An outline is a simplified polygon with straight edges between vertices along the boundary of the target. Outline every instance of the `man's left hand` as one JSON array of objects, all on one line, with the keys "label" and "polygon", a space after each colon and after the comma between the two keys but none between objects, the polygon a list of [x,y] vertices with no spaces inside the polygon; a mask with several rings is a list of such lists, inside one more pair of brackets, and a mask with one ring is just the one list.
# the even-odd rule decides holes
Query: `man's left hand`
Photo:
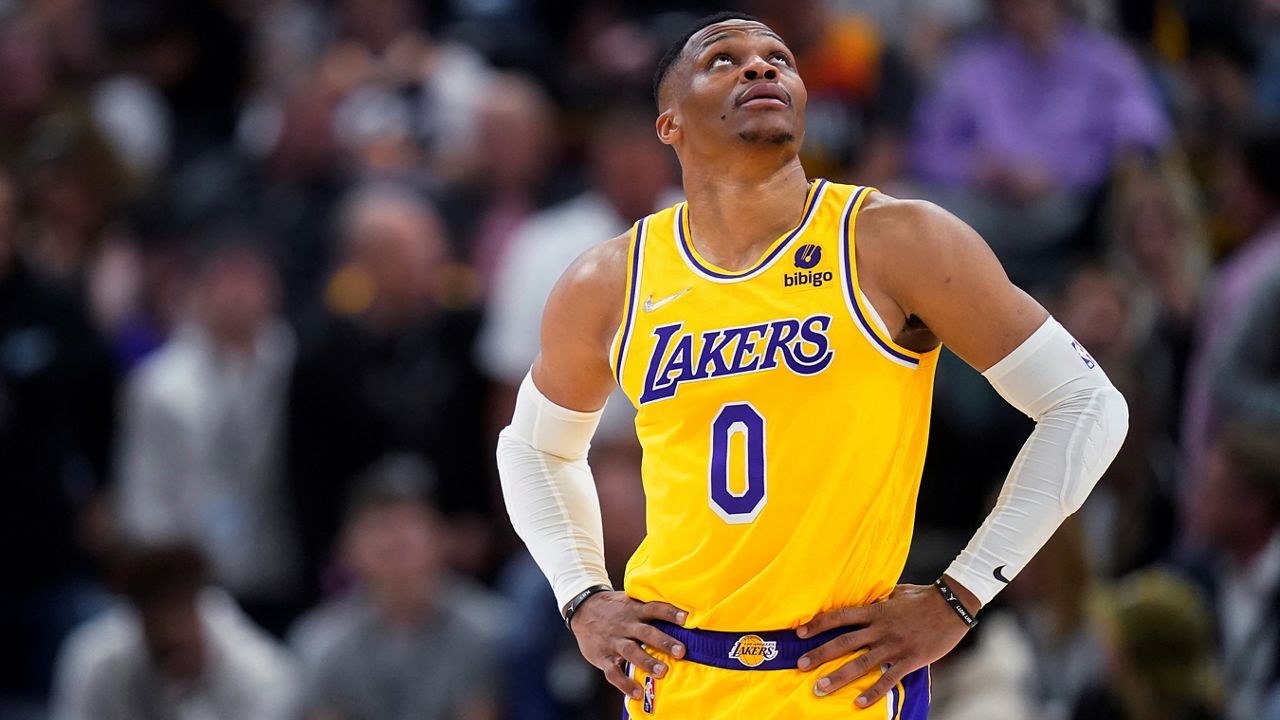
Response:
[{"label": "man's left hand", "polygon": [[[811,671],[830,661],[866,649],[864,653],[817,680],[814,689],[816,695],[825,696],[866,675],[887,666],[881,678],[858,697],[856,702],[859,707],[867,707],[886,694],[908,674],[937,660],[953,649],[968,631],[968,627],[942,597],[935,586],[897,585],[892,594],[883,601],[866,606],[835,609],[818,615],[797,629],[797,636],[807,638],[838,627],[859,626],[856,630],[843,634],[802,656],[797,663],[800,670]],[[977,611],[977,599],[966,591],[956,588],[968,608]]]}]

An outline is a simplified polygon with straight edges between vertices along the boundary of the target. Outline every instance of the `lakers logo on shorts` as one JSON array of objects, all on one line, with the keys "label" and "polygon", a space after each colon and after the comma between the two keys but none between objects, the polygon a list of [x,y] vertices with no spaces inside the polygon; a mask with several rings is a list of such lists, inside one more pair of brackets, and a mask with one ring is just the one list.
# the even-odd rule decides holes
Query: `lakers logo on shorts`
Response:
[{"label": "lakers logo on shorts", "polygon": [[765,641],[757,635],[750,634],[743,636],[736,641],[729,654],[729,658],[736,659],[746,667],[756,667],[765,662],[777,657],[777,643],[773,641]]}]

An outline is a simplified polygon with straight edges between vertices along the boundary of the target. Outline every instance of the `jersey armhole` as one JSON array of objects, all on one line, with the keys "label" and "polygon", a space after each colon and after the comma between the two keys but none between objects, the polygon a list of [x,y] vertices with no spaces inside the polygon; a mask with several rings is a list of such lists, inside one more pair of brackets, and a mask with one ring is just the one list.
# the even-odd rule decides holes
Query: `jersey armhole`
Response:
[{"label": "jersey armhole", "polygon": [[640,283],[639,275],[642,263],[643,247],[647,228],[652,216],[637,221],[633,226],[628,251],[627,276],[624,311],[621,322],[610,345],[609,361],[619,388],[622,387],[623,380],[622,376],[629,339],[639,303]]},{"label": "jersey armhole", "polygon": [[887,328],[861,290],[858,282],[856,263],[856,234],[855,229],[857,216],[867,196],[876,189],[864,186],[857,189],[846,203],[840,225],[840,259],[841,283],[846,304],[854,323],[865,338],[879,353],[891,362],[913,370],[919,367],[921,354],[898,345],[887,332]]}]

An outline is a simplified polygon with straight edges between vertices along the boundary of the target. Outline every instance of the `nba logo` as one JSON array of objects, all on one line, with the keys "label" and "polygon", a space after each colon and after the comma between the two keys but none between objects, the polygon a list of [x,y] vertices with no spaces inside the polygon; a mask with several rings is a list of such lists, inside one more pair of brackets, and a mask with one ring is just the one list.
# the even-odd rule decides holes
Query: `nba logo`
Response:
[{"label": "nba logo", "polygon": [[652,675],[645,678],[644,689],[643,708],[645,712],[651,714],[654,712],[654,708],[656,693],[656,681]]},{"label": "nba logo", "polygon": [[812,244],[805,244],[798,248],[794,255],[794,263],[797,268],[804,269],[810,269],[816,266],[820,262],[822,255],[822,250],[820,246]]},{"label": "nba logo", "polygon": [[1073,347],[1084,363],[1090,370],[1096,367],[1096,362],[1080,343],[1074,340],[1073,339],[1072,344]]}]

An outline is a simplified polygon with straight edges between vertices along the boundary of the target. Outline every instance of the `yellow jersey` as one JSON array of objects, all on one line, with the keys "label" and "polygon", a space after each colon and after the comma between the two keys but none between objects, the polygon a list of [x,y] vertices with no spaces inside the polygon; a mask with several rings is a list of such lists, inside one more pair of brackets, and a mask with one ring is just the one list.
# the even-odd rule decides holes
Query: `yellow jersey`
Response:
[{"label": "yellow jersey", "polygon": [[855,253],[857,213],[871,189],[816,180],[811,183],[800,224],[775,242],[754,267],[733,273],[703,260],[691,241],[687,208],[684,202],[642,219],[633,226],[629,251],[627,295],[623,319],[611,349],[611,362],[619,385],[637,408],[636,430],[643,449],[642,473],[646,500],[647,535],[627,565],[625,590],[634,599],[665,601],[690,612],[687,627],[732,631],[794,628],[825,609],[871,603],[889,595],[900,576],[909,548],[927,437],[937,350],[918,354],[896,344],[859,288]]}]

